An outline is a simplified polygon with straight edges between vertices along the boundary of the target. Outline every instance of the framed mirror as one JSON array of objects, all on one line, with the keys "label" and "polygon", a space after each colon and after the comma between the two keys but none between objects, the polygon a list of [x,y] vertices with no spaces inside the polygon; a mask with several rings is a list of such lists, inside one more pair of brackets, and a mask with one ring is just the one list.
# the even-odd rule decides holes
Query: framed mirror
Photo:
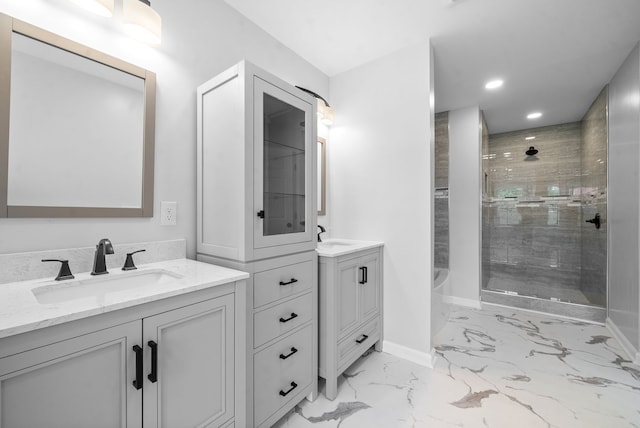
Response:
[{"label": "framed mirror", "polygon": [[318,215],[321,216],[326,215],[326,141],[324,138],[318,137],[317,146],[317,156],[318,162],[317,173],[318,175],[317,180],[318,184],[317,195],[317,199]]},{"label": "framed mirror", "polygon": [[0,15],[0,217],[152,217],[155,125],[155,74],[141,68],[5,15]]}]

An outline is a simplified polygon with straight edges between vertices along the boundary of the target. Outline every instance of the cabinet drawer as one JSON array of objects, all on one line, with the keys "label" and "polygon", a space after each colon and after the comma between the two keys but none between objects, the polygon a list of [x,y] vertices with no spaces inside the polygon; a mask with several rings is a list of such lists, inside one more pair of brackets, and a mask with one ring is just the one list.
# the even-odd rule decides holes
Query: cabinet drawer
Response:
[{"label": "cabinet drawer", "polygon": [[254,277],[254,307],[256,308],[261,306],[304,291],[311,289],[312,285],[313,267],[312,261],[307,261],[256,273]]},{"label": "cabinet drawer", "polygon": [[254,426],[258,426],[312,382],[312,327],[308,326],[302,330],[274,344],[255,355],[254,360]]},{"label": "cabinet drawer", "polygon": [[378,317],[358,328],[350,335],[343,340],[338,345],[338,364],[339,372],[341,372],[379,339],[380,335],[380,330],[379,317]]},{"label": "cabinet drawer", "polygon": [[254,314],[254,347],[258,347],[265,343],[311,320],[312,318],[312,292],[299,297],[282,303],[276,306]]}]

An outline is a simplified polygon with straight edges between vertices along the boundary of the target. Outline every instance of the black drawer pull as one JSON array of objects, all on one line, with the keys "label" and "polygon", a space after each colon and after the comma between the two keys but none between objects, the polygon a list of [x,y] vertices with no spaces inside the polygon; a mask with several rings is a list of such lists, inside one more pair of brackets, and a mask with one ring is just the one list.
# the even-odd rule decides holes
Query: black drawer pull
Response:
[{"label": "black drawer pull", "polygon": [[365,334],[364,333],[360,339],[356,339],[356,342],[359,344],[363,343],[366,339],[368,339],[369,336]]},{"label": "black drawer pull", "polygon": [[283,397],[287,396],[287,395],[295,389],[298,385],[294,382],[292,381],[290,385],[291,385],[291,387],[287,392],[280,390],[279,394]]},{"label": "black drawer pull", "polygon": [[132,383],[134,387],[138,390],[142,388],[143,384],[142,380],[143,374],[143,350],[139,345],[134,345],[132,349],[135,352],[136,376]]},{"label": "black drawer pull", "polygon": [[285,323],[289,321],[298,317],[298,314],[292,312],[290,317],[286,319],[285,319],[281,317],[279,321],[282,323]]},{"label": "black drawer pull", "polygon": [[279,281],[279,285],[282,286],[288,285],[298,282],[298,280],[294,278],[290,278],[292,279],[288,282]]},{"label": "black drawer pull", "polygon": [[287,359],[299,351],[294,347],[292,347],[290,353],[286,355],[282,354],[280,354],[279,358],[285,360]]},{"label": "black drawer pull", "polygon": [[154,384],[157,380],[157,368],[158,346],[156,342],[152,341],[148,341],[148,346],[150,347],[152,352],[151,357],[151,371],[147,377]]}]

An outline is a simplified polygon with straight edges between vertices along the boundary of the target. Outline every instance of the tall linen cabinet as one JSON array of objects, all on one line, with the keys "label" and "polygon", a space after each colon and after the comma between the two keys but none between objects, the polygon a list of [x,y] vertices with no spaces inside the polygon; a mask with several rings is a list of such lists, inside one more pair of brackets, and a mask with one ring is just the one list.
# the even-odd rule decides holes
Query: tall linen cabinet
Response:
[{"label": "tall linen cabinet", "polygon": [[269,427],[306,397],[313,401],[317,395],[317,332],[318,308],[316,239],[316,99],[248,62],[244,60],[198,87],[197,158],[197,260],[242,270],[251,274],[247,284],[247,424],[257,427]]}]

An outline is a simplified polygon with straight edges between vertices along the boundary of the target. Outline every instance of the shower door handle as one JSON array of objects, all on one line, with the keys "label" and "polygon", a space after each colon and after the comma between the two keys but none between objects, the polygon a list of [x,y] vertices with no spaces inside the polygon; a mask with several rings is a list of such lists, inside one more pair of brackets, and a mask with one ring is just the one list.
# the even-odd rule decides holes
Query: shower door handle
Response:
[{"label": "shower door handle", "polygon": [[601,225],[601,220],[600,215],[598,212],[593,219],[587,220],[586,221],[587,223],[591,223],[595,225],[596,229],[600,229]]}]

